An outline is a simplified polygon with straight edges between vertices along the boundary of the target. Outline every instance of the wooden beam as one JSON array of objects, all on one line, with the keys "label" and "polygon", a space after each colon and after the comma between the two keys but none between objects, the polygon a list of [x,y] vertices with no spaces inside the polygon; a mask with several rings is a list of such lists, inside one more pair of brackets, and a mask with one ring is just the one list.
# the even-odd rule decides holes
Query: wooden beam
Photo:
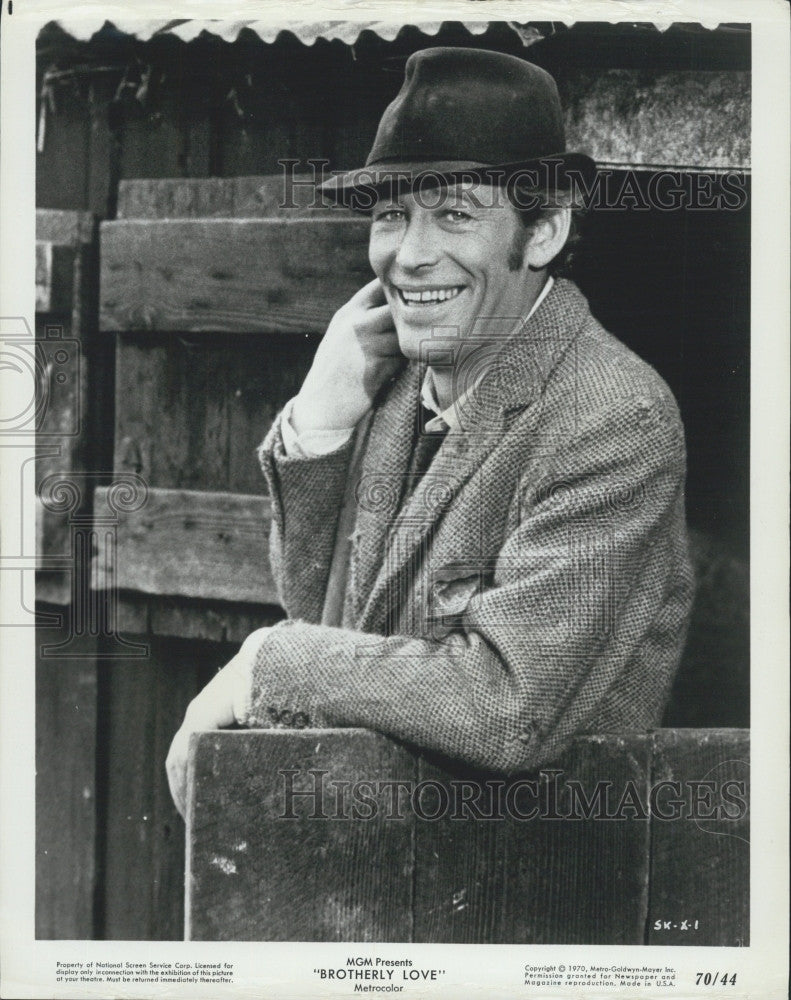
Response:
[{"label": "wooden beam", "polygon": [[116,617],[118,630],[121,634],[144,635],[203,640],[219,643],[241,644],[247,636],[257,629],[274,624],[284,616],[283,610],[275,605],[242,604],[210,600],[197,601],[193,598],[154,595],[125,591],[119,594]]},{"label": "wooden beam", "polygon": [[[268,498],[240,494],[151,488],[141,509],[119,514],[115,529],[103,529],[98,532],[99,551],[95,560],[92,584],[94,589],[105,589],[110,586],[151,595],[167,595],[258,604],[277,604],[278,599],[268,562],[268,534],[270,519],[270,502]],[[95,494],[95,510],[106,510],[109,489],[100,487]],[[108,544],[114,534],[117,548],[114,558]]]},{"label": "wooden beam", "polygon": [[295,333],[323,332],[335,311],[373,276],[367,258],[367,222],[357,219],[322,219],[281,220],[241,219],[130,221],[104,223],[101,228],[101,285],[100,328],[106,331],[163,330],[184,332]]},{"label": "wooden beam", "polygon": [[349,210],[333,207],[331,213],[324,207],[309,175],[295,175],[293,179],[287,174],[262,176],[195,178],[133,179],[120,181],[117,219],[247,218],[280,218],[287,219],[299,217],[354,218]]},{"label": "wooden beam", "polygon": [[[280,730],[201,733],[193,739],[188,786],[187,935],[197,940],[394,940],[427,942],[629,944],[746,944],[748,939],[749,887],[745,817],[735,815],[701,823],[688,815],[691,790],[697,781],[714,781],[716,803],[724,803],[725,780],[745,780],[747,732],[702,730],[579,736],[553,769],[515,779],[479,775],[408,751],[367,730]],[[657,818],[652,807],[652,788],[667,777],[680,781],[687,808],[674,821]],[[392,809],[392,790],[377,785],[372,817],[354,818],[349,781],[406,781]],[[651,929],[656,918],[676,921],[676,930],[661,934]],[[411,854],[395,847],[404,831],[411,831]],[[679,928],[684,919],[700,921],[696,931]],[[359,881],[360,870],[376,881],[369,888]],[[288,799],[288,789],[315,794]],[[500,808],[491,802],[499,782]],[[316,786],[311,772],[325,772]]]},{"label": "wooden beam", "polygon": [[81,294],[81,290],[74,283],[80,279],[79,269],[75,270],[75,262],[80,249],[91,243],[95,236],[95,219],[90,213],[64,210],[36,209],[36,312],[47,313],[71,314],[75,296]]}]

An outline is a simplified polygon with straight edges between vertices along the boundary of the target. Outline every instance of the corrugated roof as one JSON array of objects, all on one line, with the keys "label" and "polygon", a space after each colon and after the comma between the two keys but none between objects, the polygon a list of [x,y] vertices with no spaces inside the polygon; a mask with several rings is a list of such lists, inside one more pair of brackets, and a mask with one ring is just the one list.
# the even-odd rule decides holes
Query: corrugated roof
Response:
[{"label": "corrugated roof", "polygon": [[[337,40],[353,45],[364,31],[370,31],[387,41],[393,41],[404,26],[400,23],[380,20],[364,21],[335,20],[282,22],[275,25],[263,20],[200,20],[115,18],[112,22],[76,16],[61,18],[54,22],[66,33],[78,41],[88,41],[102,30],[110,29],[145,42],[156,36],[172,35],[188,43],[205,33],[229,42],[235,41],[243,30],[251,31],[267,43],[273,43],[281,32],[289,31],[305,44],[312,44],[318,39]],[[543,37],[537,29],[528,25],[508,24],[527,46]],[[432,36],[438,33],[444,21],[415,21],[412,26],[427,35]],[[484,34],[490,26],[490,21],[462,21],[463,26],[473,35]]]},{"label": "corrugated roof", "polygon": [[[587,151],[602,166],[692,170],[749,170],[750,162],[751,79],[749,70],[699,68],[666,70],[656,59],[654,68],[624,69],[601,66],[567,69],[558,77],[564,96],[568,147]],[[366,31],[390,43],[407,27],[399,22],[331,20],[270,23],[264,20],[152,19],[118,17],[112,22],[72,15],[51,23],[83,49],[91,49],[91,41],[112,43],[117,39],[134,39],[145,44],[164,37],[175,37],[188,44],[201,37],[215,37],[230,45],[246,30],[271,45],[287,30],[307,46],[322,38],[354,45]],[[81,65],[64,68],[55,63],[44,75],[39,124],[39,151],[43,150],[46,116],[54,107],[51,85],[97,69]],[[482,35],[493,27],[492,21],[421,21],[408,26],[434,38],[445,25],[462,25],[473,37]],[[554,25],[506,23],[526,48],[546,36],[545,46],[564,33],[556,34]],[[630,26],[644,38],[659,34],[657,27],[643,23]],[[581,45],[595,46],[595,37],[583,35]],[[687,42],[687,25],[674,41]],[[698,24],[695,37],[706,39],[706,33]],[[729,40],[730,33],[720,33],[719,38]],[[496,22],[500,31],[506,22]]]}]

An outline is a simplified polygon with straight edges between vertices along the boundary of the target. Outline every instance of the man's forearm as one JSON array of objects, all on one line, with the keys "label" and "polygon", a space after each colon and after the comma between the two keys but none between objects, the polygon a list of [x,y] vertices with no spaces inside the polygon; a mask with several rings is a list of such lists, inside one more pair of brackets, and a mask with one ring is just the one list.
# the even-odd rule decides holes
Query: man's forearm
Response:
[{"label": "man's forearm", "polygon": [[272,507],[272,521],[270,533],[270,563],[282,604],[290,616],[313,621],[321,620],[325,590],[335,544],[337,524],[348,478],[352,441],[328,454],[305,458],[287,455],[283,438],[281,414],[275,421],[259,450],[259,459],[269,490]]}]

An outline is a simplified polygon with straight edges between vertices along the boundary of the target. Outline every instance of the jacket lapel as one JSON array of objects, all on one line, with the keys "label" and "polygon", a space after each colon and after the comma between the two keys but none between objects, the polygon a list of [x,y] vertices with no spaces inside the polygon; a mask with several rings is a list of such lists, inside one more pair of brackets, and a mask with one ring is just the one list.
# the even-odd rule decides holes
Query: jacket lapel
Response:
[{"label": "jacket lapel", "polygon": [[[429,468],[400,510],[400,504],[413,442],[422,372],[414,365],[400,381],[374,423],[365,456],[363,475],[368,477],[369,491],[357,493],[362,500],[358,515],[359,541],[354,560],[353,585],[358,598],[369,594],[365,607],[357,608],[358,627],[365,631],[387,631],[388,606],[400,592],[399,582],[419,558],[444,515],[460,498],[464,486],[500,443],[515,419],[530,407],[540,414],[543,390],[555,366],[570,347],[588,313],[586,300],[571,282],[558,280],[537,312],[507,339],[485,367],[485,373],[465,405],[461,432],[449,432]],[[365,496],[371,494],[370,485],[388,482],[387,516],[382,516],[385,499],[379,498],[380,513],[365,509]],[[486,517],[483,496],[464,497],[478,506],[478,516]]]},{"label": "jacket lapel", "polygon": [[372,422],[362,460],[356,494],[357,513],[352,547],[349,585],[351,592],[351,614],[354,624],[358,623],[364,605],[383,566],[386,543],[400,505],[413,443],[413,429],[417,420],[421,373],[416,365],[409,365],[394,383],[387,397],[378,409]]}]

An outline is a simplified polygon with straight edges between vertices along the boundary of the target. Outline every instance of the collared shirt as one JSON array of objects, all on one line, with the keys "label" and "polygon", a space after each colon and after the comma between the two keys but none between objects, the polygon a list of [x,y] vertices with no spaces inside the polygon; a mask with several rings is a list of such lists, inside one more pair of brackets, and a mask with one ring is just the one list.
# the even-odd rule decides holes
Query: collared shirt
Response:
[{"label": "collared shirt", "polygon": [[[421,401],[424,407],[438,415],[426,422],[424,430],[430,433],[447,429],[451,432],[460,432],[464,430],[461,424],[460,415],[465,412],[465,404],[475,391],[480,380],[480,378],[443,411],[436,397],[436,390],[432,371],[429,367],[426,371],[421,389]],[[543,287],[525,319],[529,319],[537,310],[548,294],[553,284],[554,279],[550,276]]]}]

